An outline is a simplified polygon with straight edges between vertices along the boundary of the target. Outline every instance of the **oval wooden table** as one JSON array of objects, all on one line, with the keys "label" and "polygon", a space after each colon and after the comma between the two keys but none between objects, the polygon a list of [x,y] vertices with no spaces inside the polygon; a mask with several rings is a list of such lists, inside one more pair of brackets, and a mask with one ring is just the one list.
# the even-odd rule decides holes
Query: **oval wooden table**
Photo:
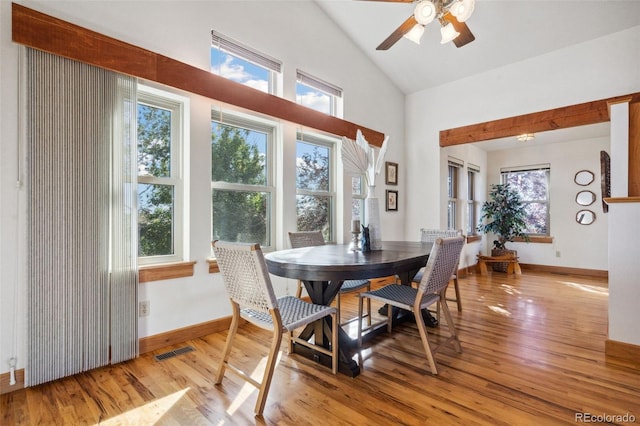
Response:
[{"label": "oval wooden table", "polygon": [[[333,244],[284,250],[265,254],[265,259],[270,273],[283,277],[302,280],[312,302],[317,304],[330,305],[336,296],[343,282],[352,279],[371,279],[397,275],[403,284],[410,285],[412,277],[427,263],[432,243],[401,241],[384,241],[381,249],[366,253],[350,251],[348,244]],[[339,332],[339,371],[354,378],[360,373],[360,367],[352,358],[352,352],[356,347],[356,342],[340,327]],[[308,340],[315,336],[322,336],[315,341],[323,340],[325,347],[329,345],[331,333],[331,322],[326,318],[306,327],[301,334],[301,338]],[[330,359],[301,345],[294,345],[294,352],[326,365],[330,365]]]}]

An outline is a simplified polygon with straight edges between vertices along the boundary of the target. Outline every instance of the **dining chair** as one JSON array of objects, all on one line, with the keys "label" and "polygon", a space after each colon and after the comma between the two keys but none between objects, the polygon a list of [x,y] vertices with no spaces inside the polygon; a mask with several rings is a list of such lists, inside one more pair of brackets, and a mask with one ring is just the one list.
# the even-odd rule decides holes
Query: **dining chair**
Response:
[{"label": "dining chair", "polygon": [[[290,243],[292,248],[297,248],[324,245],[325,243],[324,237],[320,231],[300,231],[298,232],[289,232]],[[363,289],[371,290],[371,284],[369,280],[345,280],[342,285],[336,297],[339,324],[344,325],[340,322],[341,300],[341,294],[356,292]],[[297,285],[296,297],[300,298],[302,294],[303,283],[299,279]],[[371,316],[370,301],[367,306],[367,319],[369,326],[371,323]]]},{"label": "dining chair", "polygon": [[[427,229],[423,228],[420,230],[421,238],[421,242],[435,242],[439,238],[448,238],[462,235],[462,230],[453,230]],[[447,298],[446,301],[455,301],[457,305],[457,309],[460,313],[462,310],[462,303],[460,293],[458,278],[458,268],[457,266],[451,278],[454,282],[455,298]],[[414,277],[412,281],[417,284],[421,281],[424,271],[423,267]],[[440,311],[439,306],[437,312],[437,319],[439,322]]]},{"label": "dining chair", "polygon": [[[310,348],[331,357],[332,361],[332,372],[336,375],[338,366],[338,331],[337,309],[328,306],[312,304],[292,296],[276,298],[261,248],[258,244],[249,244],[214,241],[212,245],[233,310],[232,320],[215,380],[215,384],[221,384],[227,368],[260,390],[254,411],[257,416],[262,415],[277,359],[283,333],[289,333],[289,352],[292,352],[294,342]],[[261,328],[273,331],[273,337],[262,381],[258,382],[249,375],[229,362],[234,340],[241,318]],[[329,316],[331,317],[332,327],[330,350],[294,336],[293,330]]]},{"label": "dining chair", "polygon": [[[387,304],[388,308],[386,323],[388,332],[392,332],[392,307],[408,310],[413,313],[432,374],[437,375],[437,369],[433,354],[445,343],[451,342],[458,353],[462,350],[448,305],[444,294],[453,273],[458,264],[461,251],[464,244],[464,236],[447,238],[438,238],[433,244],[423,276],[417,288],[407,285],[391,284],[376,290],[360,293],[359,306],[359,313],[362,314],[364,299],[372,299]],[[439,300],[451,335],[432,350],[428,340],[427,329],[421,311]],[[362,320],[360,319],[358,325],[358,347],[362,347]],[[375,327],[385,322],[383,321],[367,328]]]}]

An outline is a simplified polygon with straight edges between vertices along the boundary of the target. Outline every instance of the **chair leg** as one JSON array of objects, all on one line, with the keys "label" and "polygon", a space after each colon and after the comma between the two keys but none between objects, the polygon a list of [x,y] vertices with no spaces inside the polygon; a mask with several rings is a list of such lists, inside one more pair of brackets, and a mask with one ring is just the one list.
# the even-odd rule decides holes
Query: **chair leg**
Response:
[{"label": "chair leg", "polygon": [[391,333],[392,331],[393,315],[393,307],[391,304],[387,304],[387,329],[388,333]]},{"label": "chair leg", "polygon": [[232,317],[232,321],[229,329],[228,334],[223,351],[222,358],[217,373],[215,380],[215,384],[219,384],[222,382],[228,362],[233,344],[234,339],[238,328],[240,316],[240,309],[237,303],[232,302],[233,313]]},{"label": "chair leg", "polygon": [[337,313],[338,323],[340,326],[341,322],[340,317],[341,303],[341,299],[340,294],[339,292],[336,296],[337,306]]},{"label": "chair leg", "polygon": [[[369,327],[370,327],[372,323],[371,314],[371,299],[369,298],[367,298],[367,323]],[[367,286],[367,291],[371,291],[371,285]]]},{"label": "chair leg", "polygon": [[449,328],[452,340],[453,340],[455,349],[458,353],[463,352],[458,338],[457,333],[450,311],[446,302],[446,300],[443,300],[442,303],[443,312],[447,321],[447,324]]},{"label": "chair leg", "polygon": [[298,280],[297,283],[296,297],[299,298],[301,298],[302,292],[302,288],[303,286],[302,281]]},{"label": "chair leg", "polygon": [[[363,305],[363,301],[364,297],[360,294],[358,296],[359,301],[358,302],[358,317],[357,319],[358,323],[358,327],[357,342],[358,348],[362,347],[362,321]],[[369,302],[370,304],[370,299]]]},{"label": "chair leg", "polygon": [[265,405],[277,359],[278,353],[282,338],[282,329],[278,326],[274,331],[273,339],[267,361],[263,378],[261,384],[255,408],[256,417],[262,415]]},{"label": "chair leg", "polygon": [[338,370],[339,353],[338,350],[338,329],[340,326],[337,313],[332,315],[332,340],[331,344],[332,350],[332,370],[333,374],[337,374]]},{"label": "chair leg", "polygon": [[460,295],[459,284],[457,276],[454,279],[454,285],[455,293],[456,297],[457,309],[459,312],[462,312],[462,306],[461,299]]},{"label": "chair leg", "polygon": [[426,326],[422,317],[420,310],[414,313],[415,320],[419,330],[420,335],[427,358],[432,374],[436,375],[438,374],[437,369],[434,358],[434,356],[429,344]]}]

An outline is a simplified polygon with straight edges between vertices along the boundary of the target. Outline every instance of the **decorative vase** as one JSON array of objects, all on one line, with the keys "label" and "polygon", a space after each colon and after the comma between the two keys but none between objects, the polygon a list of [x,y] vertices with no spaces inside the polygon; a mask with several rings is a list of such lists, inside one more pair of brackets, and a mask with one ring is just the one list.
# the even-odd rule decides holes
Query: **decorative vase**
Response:
[{"label": "decorative vase", "polygon": [[370,242],[371,250],[382,250],[381,230],[380,221],[379,204],[378,199],[375,195],[375,186],[371,184],[368,188],[367,196],[365,199],[365,220],[369,229]]}]

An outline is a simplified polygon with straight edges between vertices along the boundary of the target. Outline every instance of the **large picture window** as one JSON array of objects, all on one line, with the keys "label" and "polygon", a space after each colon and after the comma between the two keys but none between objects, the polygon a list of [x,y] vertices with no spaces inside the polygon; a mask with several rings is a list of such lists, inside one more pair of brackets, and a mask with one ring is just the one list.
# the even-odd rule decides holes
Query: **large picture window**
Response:
[{"label": "large picture window", "polygon": [[274,215],[274,155],[273,151],[275,124],[244,115],[225,115],[223,122],[220,112],[214,111],[212,115],[211,165],[212,213],[212,239],[219,239],[234,242],[258,242],[261,246],[269,248],[273,245],[272,219]]},{"label": "large picture window", "polygon": [[325,241],[335,241],[334,225],[335,207],[334,150],[335,143],[318,136],[298,134],[296,152],[296,187],[297,231],[322,231]]},{"label": "large picture window", "polygon": [[183,181],[182,152],[185,138],[184,116],[188,99],[140,85],[138,94],[137,115],[138,207],[138,249],[141,264],[160,263],[184,260],[183,221]]},{"label": "large picture window", "polygon": [[502,183],[507,183],[518,191],[525,205],[527,226],[526,233],[534,235],[550,235],[549,221],[549,186],[550,168],[548,164],[537,166],[528,166],[505,169],[501,169],[501,175]]}]

